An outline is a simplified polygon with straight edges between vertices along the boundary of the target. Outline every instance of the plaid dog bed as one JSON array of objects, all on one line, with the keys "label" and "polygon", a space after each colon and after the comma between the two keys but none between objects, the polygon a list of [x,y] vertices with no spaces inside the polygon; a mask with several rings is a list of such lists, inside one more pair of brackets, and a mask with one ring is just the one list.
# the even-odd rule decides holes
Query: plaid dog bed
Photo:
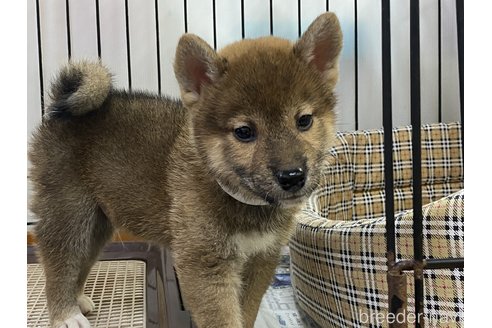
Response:
[{"label": "plaid dog bed", "polygon": [[[322,184],[309,200],[299,217],[296,231],[290,243],[292,274],[292,283],[295,289],[299,306],[323,327],[388,327],[387,319],[386,242],[385,236],[383,130],[338,133],[338,144],[329,151]],[[424,236],[424,255],[428,258],[464,257],[464,196],[460,125],[456,123],[423,125],[422,130],[422,182],[423,206]],[[425,270],[425,293],[423,322],[426,327],[463,327],[464,279],[463,269]],[[411,127],[393,129],[393,146],[397,251],[397,259],[413,258],[412,215],[412,175]],[[413,279],[408,279],[408,293],[413,296]],[[413,312],[414,300],[410,297],[407,312]]]}]

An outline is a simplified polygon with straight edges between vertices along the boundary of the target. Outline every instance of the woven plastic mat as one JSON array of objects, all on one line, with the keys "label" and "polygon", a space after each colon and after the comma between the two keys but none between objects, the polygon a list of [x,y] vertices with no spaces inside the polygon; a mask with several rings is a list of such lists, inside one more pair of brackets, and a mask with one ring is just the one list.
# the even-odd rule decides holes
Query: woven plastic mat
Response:
[{"label": "woven plastic mat", "polygon": [[[95,305],[95,310],[86,316],[93,327],[132,327],[136,328],[145,327],[145,296],[146,285],[145,278],[146,266],[145,262],[137,260],[117,260],[113,261],[100,261],[95,264],[88,277],[84,290],[84,294],[90,297]],[[45,278],[41,264],[28,264],[27,277],[27,326],[31,328],[38,327],[49,327],[49,320],[45,292]]]}]

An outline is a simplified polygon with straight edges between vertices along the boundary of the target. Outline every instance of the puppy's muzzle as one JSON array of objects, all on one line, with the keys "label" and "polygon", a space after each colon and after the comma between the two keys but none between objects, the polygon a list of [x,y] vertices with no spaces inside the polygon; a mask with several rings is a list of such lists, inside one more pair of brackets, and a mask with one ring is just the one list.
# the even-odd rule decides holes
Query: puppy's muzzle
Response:
[{"label": "puppy's muzzle", "polygon": [[301,168],[294,168],[296,169],[284,170],[280,170],[275,173],[278,182],[282,189],[289,192],[295,192],[301,189],[305,184],[306,179],[305,178],[305,171]]}]

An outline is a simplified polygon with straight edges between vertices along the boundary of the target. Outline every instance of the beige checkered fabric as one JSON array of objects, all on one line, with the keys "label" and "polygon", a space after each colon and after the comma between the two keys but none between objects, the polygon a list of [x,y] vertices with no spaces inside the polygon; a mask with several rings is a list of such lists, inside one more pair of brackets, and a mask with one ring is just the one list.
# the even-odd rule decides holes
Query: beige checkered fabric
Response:
[{"label": "beige checkered fabric", "polygon": [[[339,145],[330,150],[328,164],[325,170],[325,181],[311,198],[299,217],[299,223],[290,244],[292,273],[292,280],[299,306],[323,327],[388,327],[387,314],[386,248],[384,206],[383,130],[338,133]],[[460,125],[456,123],[426,125],[422,127],[422,176],[424,204],[423,212],[424,236],[424,255],[429,258],[464,257],[464,199]],[[464,270],[427,270],[424,277],[425,291],[423,323],[427,327],[463,327],[464,295]],[[394,145],[393,154],[394,163],[397,259],[413,258],[412,211],[407,210],[412,207],[411,168],[411,127],[394,129],[393,136]],[[409,296],[413,295],[413,280],[409,274],[408,285]],[[414,300],[410,297],[407,311],[413,313]]]},{"label": "beige checkered fabric", "polygon": [[[312,211],[330,220],[353,220],[377,218],[384,215],[384,162],[383,155],[384,143],[382,130],[372,130],[347,133],[337,133],[339,144],[328,152],[324,174],[325,179],[321,187],[316,190],[309,201],[308,206]],[[463,174],[461,156],[461,131],[459,123],[423,125],[421,133],[422,141],[422,183],[423,205],[450,194],[463,187]],[[401,127],[393,130],[393,145],[395,201],[395,211],[398,212],[412,207],[412,170],[411,127]]]}]

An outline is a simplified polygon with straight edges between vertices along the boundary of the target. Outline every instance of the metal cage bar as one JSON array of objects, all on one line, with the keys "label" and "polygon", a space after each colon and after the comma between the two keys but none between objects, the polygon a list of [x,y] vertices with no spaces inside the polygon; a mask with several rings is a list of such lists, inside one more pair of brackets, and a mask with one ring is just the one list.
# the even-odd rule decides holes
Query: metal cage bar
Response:
[{"label": "metal cage bar", "polygon": [[100,18],[100,7],[99,0],[95,0],[96,21],[96,30],[97,48],[98,58],[101,59],[101,37]]},{"label": "metal cage bar", "polygon": [[442,122],[442,57],[442,39],[441,41],[442,35],[442,19],[441,6],[442,8],[441,0],[438,0],[438,122]]},{"label": "metal cage bar", "polygon": [[382,101],[383,114],[384,142],[385,188],[386,203],[385,201],[387,247],[388,266],[394,264],[395,260],[395,228],[394,205],[393,164],[392,147],[393,149],[392,128],[392,117],[391,62],[391,44],[390,21],[390,0],[382,0],[382,81],[383,103]]},{"label": "metal cage bar", "polygon": [[131,67],[131,63],[130,38],[129,13],[128,4],[128,0],[125,0],[125,22],[126,42],[127,59],[128,81],[128,87],[131,92],[132,88],[132,76],[131,71],[132,73]]},{"label": "metal cage bar", "polygon": [[184,14],[184,27],[185,33],[188,33],[188,15],[187,4],[187,0],[184,0],[183,6]]},{"label": "metal cage bar", "polygon": [[[419,11],[420,7],[419,0],[413,0],[410,4],[410,47],[411,94],[411,113],[412,135],[412,165],[413,197],[413,234],[414,256],[414,286],[415,296],[414,300],[415,304],[415,317],[419,319],[424,310],[423,306],[424,292],[422,264],[423,258],[423,233],[422,210],[422,189],[421,180],[422,176],[421,167],[421,109],[420,76],[420,24]],[[421,327],[422,323],[417,319],[414,327]]]},{"label": "metal cage bar", "polygon": [[433,269],[439,269],[454,268],[463,269],[464,267],[464,258],[446,258],[444,259],[428,259],[424,260],[424,268],[428,270]]},{"label": "metal cage bar", "polygon": [[[382,28],[383,112],[384,140],[385,183],[386,201],[385,199],[387,252],[388,264],[388,292],[389,312],[395,316],[405,310],[408,301],[406,277],[402,271],[413,271],[414,285],[415,318],[421,318],[424,313],[424,289],[423,270],[464,268],[464,258],[424,259],[423,252],[422,184],[421,159],[421,111],[420,58],[420,7],[419,0],[411,0],[410,5],[410,65],[411,81],[410,85],[412,138],[412,169],[413,207],[413,233],[414,259],[396,261],[394,203],[392,147],[391,71],[390,8],[389,0],[382,0]],[[462,129],[462,143],[463,139],[464,104],[463,99],[463,0],[456,0],[457,33],[459,66],[460,106]],[[441,83],[440,79],[441,67],[439,57],[439,120],[441,120]],[[393,322],[388,325],[391,327],[409,327],[405,319],[404,322]],[[419,320],[415,320],[415,327],[422,327],[424,323]],[[441,25],[441,7],[439,2],[439,13],[438,24]],[[439,46],[439,56],[441,56],[440,44]],[[440,41],[440,29],[439,25],[439,43]]]},{"label": "metal cage bar", "polygon": [[358,108],[359,102],[359,91],[358,78],[359,80],[358,61],[359,58],[358,49],[358,1],[354,0],[354,58],[354,63],[355,61],[354,70],[354,100],[355,130],[359,130],[359,106]]},{"label": "metal cage bar", "polygon": [[45,110],[44,95],[44,91],[43,62],[42,57],[43,59],[42,53],[41,26],[40,9],[39,0],[36,0],[35,4],[36,8],[36,24],[37,42],[38,58],[39,72],[40,94],[41,113],[41,117],[44,117]]},{"label": "metal cage bar", "polygon": [[244,0],[241,0],[241,6],[240,4],[241,11],[240,9],[241,15],[241,38],[244,39],[245,37],[245,24],[244,7]]},{"label": "metal cage bar", "polygon": [[302,33],[301,22],[301,0],[298,0],[297,3],[297,13],[298,31],[298,37],[301,37]]},{"label": "metal cage bar", "polygon": [[217,31],[216,12],[216,1],[214,0],[212,0],[212,4],[213,30],[213,44],[214,50],[217,50]]},{"label": "metal cage bar", "polygon": [[70,61],[71,57],[72,50],[71,37],[70,16],[70,11],[69,0],[66,0],[65,3],[66,28],[67,40],[67,44],[68,58]]},{"label": "metal cage bar", "polygon": [[158,89],[159,96],[162,92],[162,85],[161,68],[160,47],[160,32],[159,13],[159,9],[158,0],[155,0],[154,6],[155,18],[156,36],[157,66]]},{"label": "metal cage bar", "polygon": [[461,132],[462,152],[462,160],[464,166],[464,0],[456,0],[456,10],[457,32],[458,54],[459,76],[460,108],[461,124],[462,128]]}]

